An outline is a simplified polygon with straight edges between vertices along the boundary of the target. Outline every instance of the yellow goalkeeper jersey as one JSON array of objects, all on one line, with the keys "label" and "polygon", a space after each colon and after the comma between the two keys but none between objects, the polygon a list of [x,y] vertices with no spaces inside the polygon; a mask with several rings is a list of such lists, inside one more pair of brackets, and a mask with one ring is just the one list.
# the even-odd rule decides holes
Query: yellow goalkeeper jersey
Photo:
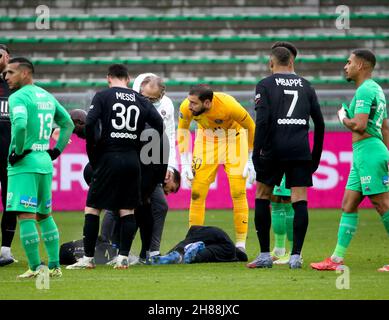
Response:
[{"label": "yellow goalkeeper jersey", "polygon": [[[192,119],[196,121],[198,125],[198,131],[203,131],[205,137],[209,131],[214,132],[218,130],[224,130],[226,135],[229,134],[228,130],[234,130],[238,132],[243,128],[248,130],[248,150],[252,152],[254,139],[255,123],[245,108],[233,97],[227,94],[219,92],[214,92],[211,108],[205,112],[198,116],[194,116],[189,109],[189,100],[185,99],[181,104],[179,118],[177,139],[180,153],[186,152],[189,148],[189,146],[185,141],[185,136],[182,131],[189,129]],[[215,138],[213,134],[211,138]]]}]

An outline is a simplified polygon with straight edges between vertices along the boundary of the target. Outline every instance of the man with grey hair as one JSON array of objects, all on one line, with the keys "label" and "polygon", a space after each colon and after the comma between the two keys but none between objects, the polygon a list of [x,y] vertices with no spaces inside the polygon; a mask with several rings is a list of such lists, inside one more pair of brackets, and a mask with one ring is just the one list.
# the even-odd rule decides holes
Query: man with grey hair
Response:
[{"label": "man with grey hair", "polygon": [[[165,181],[172,180],[174,169],[177,169],[175,141],[176,141],[175,132],[174,106],[172,100],[165,95],[165,85],[160,77],[152,73],[145,73],[137,76],[134,81],[133,86],[133,90],[137,91],[149,99],[160,114],[163,119],[165,127],[165,132],[168,138],[170,148],[169,152],[168,167],[166,174]],[[166,215],[168,210],[168,206],[162,186],[158,185],[150,197],[152,212],[154,223],[150,248],[150,256],[160,255],[160,246]],[[146,258],[142,256],[143,252],[139,258]]]}]

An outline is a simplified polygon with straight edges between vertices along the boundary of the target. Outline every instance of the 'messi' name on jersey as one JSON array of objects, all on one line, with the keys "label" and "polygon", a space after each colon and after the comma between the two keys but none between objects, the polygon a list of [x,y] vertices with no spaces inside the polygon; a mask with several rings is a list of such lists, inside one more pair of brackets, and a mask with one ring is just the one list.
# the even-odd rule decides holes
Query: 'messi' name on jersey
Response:
[{"label": "'messi' name on jersey", "polygon": [[295,78],[295,79],[276,78],[275,78],[276,85],[279,86],[298,86],[303,87],[302,80],[300,79]]},{"label": "'messi' name on jersey", "polygon": [[120,92],[116,92],[116,99],[120,100],[129,101],[135,102],[136,101],[135,94],[131,93],[132,94]]}]

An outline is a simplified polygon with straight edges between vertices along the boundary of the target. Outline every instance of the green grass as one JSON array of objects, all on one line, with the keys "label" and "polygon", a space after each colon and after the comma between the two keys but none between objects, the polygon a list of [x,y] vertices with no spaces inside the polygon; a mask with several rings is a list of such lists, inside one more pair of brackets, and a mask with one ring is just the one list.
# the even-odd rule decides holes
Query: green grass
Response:
[{"label": "green grass", "polygon": [[[203,299],[209,300],[234,299],[241,300],[266,299],[389,299],[389,273],[378,273],[377,268],[389,262],[389,241],[378,215],[372,210],[361,211],[359,228],[348,251],[346,262],[350,270],[350,290],[341,290],[336,288],[336,280],[340,275],[333,272],[318,272],[310,269],[309,262],[321,260],[331,254],[336,241],[339,218],[339,210],[310,210],[310,224],[306,239],[303,253],[305,266],[300,270],[289,270],[287,266],[275,266],[271,270],[247,269],[244,263],[229,263],[182,265],[148,266],[141,265],[132,267],[128,270],[117,270],[104,266],[99,266],[94,270],[63,270],[63,278],[51,280],[49,290],[37,290],[33,280],[17,281],[16,276],[26,270],[26,260],[22,251],[17,234],[13,246],[13,252],[20,262],[0,269],[0,300],[9,299],[140,299],[150,300]],[[161,249],[164,253],[185,236],[187,225],[187,212],[177,211],[168,213]],[[61,243],[81,238],[83,219],[82,213],[56,213],[55,217],[61,232]],[[207,224],[220,226],[233,236],[232,212],[228,211],[208,211],[206,218]],[[249,236],[247,246],[249,259],[253,259],[259,250],[253,222],[253,212],[251,212]],[[138,236],[132,247],[134,251],[139,250],[140,243]],[[46,258],[42,250],[42,257]]]}]

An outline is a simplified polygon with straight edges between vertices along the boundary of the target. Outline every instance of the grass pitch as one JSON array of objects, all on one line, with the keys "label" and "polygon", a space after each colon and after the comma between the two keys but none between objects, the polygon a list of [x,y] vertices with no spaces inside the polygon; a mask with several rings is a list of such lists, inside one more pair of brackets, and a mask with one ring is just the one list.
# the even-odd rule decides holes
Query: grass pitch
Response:
[{"label": "grass pitch", "polygon": [[[361,211],[359,227],[347,254],[346,263],[349,268],[349,289],[338,289],[339,285],[347,288],[347,282],[335,272],[319,272],[310,269],[309,263],[321,260],[330,255],[335,245],[340,214],[339,210],[310,210],[310,223],[303,251],[304,267],[300,270],[289,270],[287,266],[275,266],[271,269],[247,269],[244,263],[225,263],[153,266],[137,265],[125,270],[115,270],[110,267],[99,266],[94,270],[67,270],[63,267],[63,278],[50,280],[50,290],[37,290],[34,280],[16,280],[16,276],[27,270],[27,263],[19,242],[19,236],[17,232],[13,245],[13,252],[19,262],[0,269],[0,300],[11,299],[83,299],[180,300],[192,299],[213,300],[234,299],[238,300],[283,299],[389,299],[389,273],[382,273],[375,271],[384,264],[389,264],[389,239],[377,214],[371,210]],[[168,213],[160,251],[165,252],[185,236],[187,229],[187,212],[175,211]],[[65,213],[60,212],[53,214],[61,232],[61,243],[82,238],[83,214],[78,212]],[[230,210],[211,211],[207,210],[205,223],[222,227],[233,238],[232,214]],[[247,248],[249,259],[255,258],[259,249],[254,227],[253,212],[251,212]],[[138,252],[141,245],[138,235],[131,250]],[[48,261],[42,249],[42,259]]]}]

